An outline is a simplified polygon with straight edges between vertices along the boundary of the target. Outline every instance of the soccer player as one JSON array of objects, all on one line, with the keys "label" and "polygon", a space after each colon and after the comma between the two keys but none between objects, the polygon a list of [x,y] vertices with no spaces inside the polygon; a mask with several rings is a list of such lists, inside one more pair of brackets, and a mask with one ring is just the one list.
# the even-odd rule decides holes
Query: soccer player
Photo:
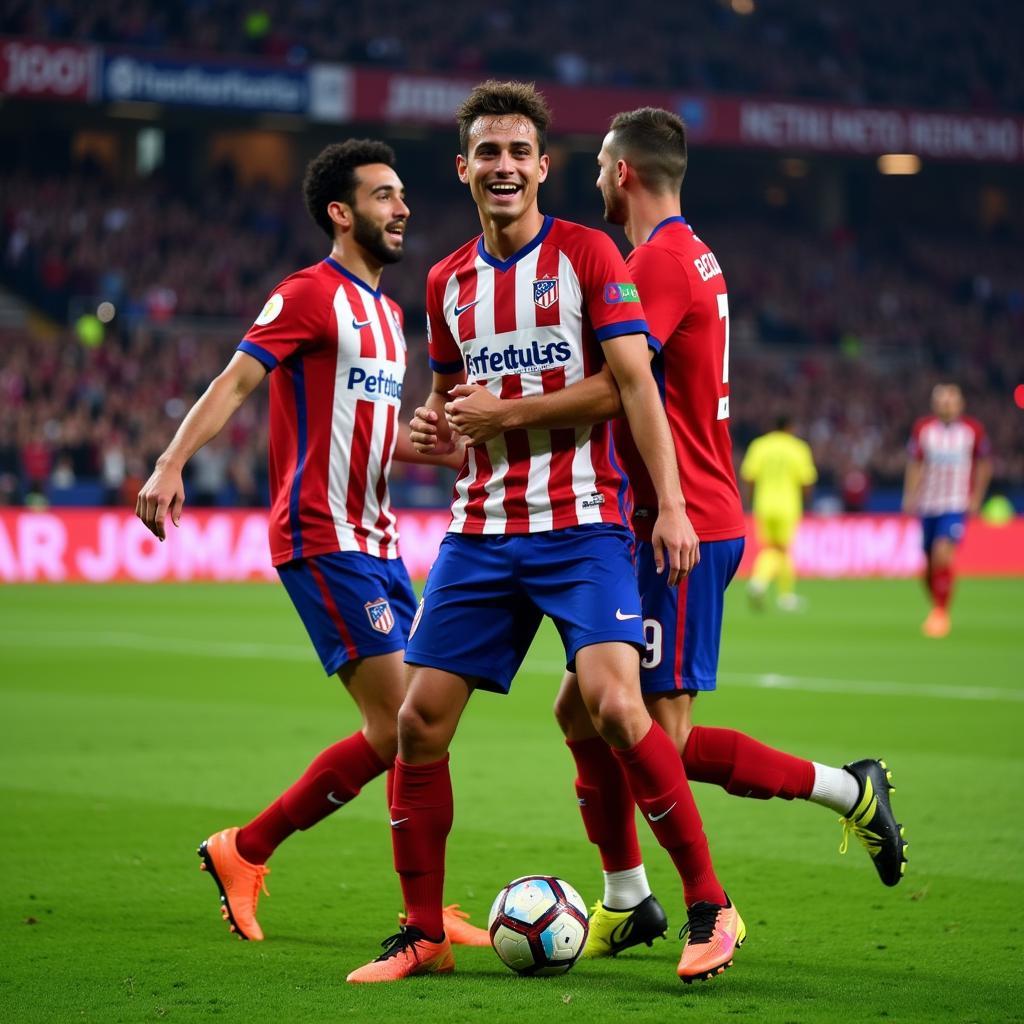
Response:
[{"label": "soccer player", "polygon": [[[713,956],[686,945],[679,970],[686,979],[720,973],[743,937],[743,924],[716,878],[700,819],[672,740],[646,711],[639,688],[639,652],[643,647],[642,613],[632,568],[626,481],[619,471],[606,423],[582,427],[569,419],[543,431],[509,430],[471,449],[456,485],[450,527],[430,574],[405,657],[412,670],[409,691],[399,715],[399,749],[391,814],[395,860],[408,910],[408,923],[376,960],[350,973],[349,982],[383,982],[455,968],[441,913],[445,842],[454,817],[447,749],[474,689],[507,692],[545,613],[556,623],[592,724],[609,745],[649,823],[681,874],[686,902],[718,905],[721,941]],[[507,400],[557,391],[609,368],[658,499],[652,534],[654,557],[672,585],[697,562],[697,541],[684,512],[671,438],[647,355],[644,313],[621,257],[606,234],[542,215],[537,193],[549,170],[544,140],[550,117],[542,97],[525,84],[486,82],[473,90],[459,110],[460,146],[456,169],[478,207],[483,233],[431,268],[426,286],[433,388],[426,404],[440,444],[451,441],[442,410],[452,388],[471,378]]]},{"label": "soccer player", "polygon": [[924,583],[932,602],[932,608],[922,626],[924,636],[941,639],[950,633],[951,622],[948,610],[953,588],[955,551],[964,534],[966,516],[978,514],[992,475],[989,442],[983,427],[977,420],[963,415],[964,402],[961,390],[957,384],[941,383],[934,387],[931,398],[932,415],[919,419],[914,425],[909,445],[909,457],[905,477],[903,505],[905,514],[921,516],[925,560]]},{"label": "soccer player", "polygon": [[[392,459],[439,462],[414,451],[399,415],[406,358],[401,309],[379,289],[383,267],[401,260],[409,212],[390,146],[374,140],[353,140],[327,146],[309,165],[303,186],[308,213],[333,242],[329,257],[286,278],[275,289],[229,363],[187,415],[138,496],[136,513],[158,538],[165,539],[167,515],[178,526],[184,501],[182,472],[191,455],[217,435],[249,394],[270,374],[269,462],[272,499],[269,536],[272,560],[328,675],[337,674],[359,707],[363,728],[320,752],[297,781],[245,826],[220,830],[199,845],[202,865],[220,889],[223,916],[240,939],[264,939],[255,913],[273,851],[296,830],[307,830],[355,798],[366,783],[391,768],[396,750],[396,714],[405,694],[402,655],[416,605],[408,576],[399,555],[397,523],[389,505],[388,474]],[[456,907],[446,909],[446,927],[455,940],[485,945],[488,933],[468,925]]]},{"label": "soccer player", "polygon": [[797,611],[801,602],[795,592],[796,571],[790,549],[802,516],[804,499],[818,477],[809,445],[793,434],[793,421],[787,414],[777,418],[775,430],[753,440],[748,448],[740,467],[740,475],[753,489],[752,507],[761,549],[755,561],[748,586],[748,595],[754,607],[761,607],[768,588],[774,580],[777,587],[777,605],[783,611]]},{"label": "soccer player", "polygon": [[[677,116],[661,109],[646,108],[616,116],[600,150],[598,183],[608,222],[621,224],[634,248],[626,262],[647,311],[654,370],[672,429],[689,517],[700,539],[701,559],[679,588],[672,588],[653,570],[650,539],[655,498],[626,423],[615,422],[615,443],[637,496],[633,518],[646,641],[641,677],[645,700],[653,717],[675,741],[689,780],[717,784],[736,796],[812,800],[844,815],[844,847],[850,831],[864,843],[884,883],[894,885],[902,875],[905,845],[890,808],[888,772],[883,761],[865,760],[837,769],[775,750],[740,732],[692,725],[693,699],[700,693],[715,690],[724,596],[744,549],[744,519],[733,468],[729,433],[728,304],[724,275],[715,256],[681,215],[680,192],[687,161],[685,125]],[[588,836],[599,847],[605,872],[605,893],[592,910],[585,957],[608,956],[664,934],[667,917],[650,890],[640,853],[628,783],[606,744],[597,737],[581,704],[577,679],[567,673],[556,704],[556,713],[578,768],[577,793]],[[452,425],[473,444],[512,424],[539,427],[555,414],[585,417],[589,408],[608,408],[607,378],[577,384],[561,393],[502,403],[482,390],[461,386],[446,410]],[[714,949],[717,907],[690,909],[688,944]],[[420,444],[432,431],[424,409],[413,423],[412,441]]]}]

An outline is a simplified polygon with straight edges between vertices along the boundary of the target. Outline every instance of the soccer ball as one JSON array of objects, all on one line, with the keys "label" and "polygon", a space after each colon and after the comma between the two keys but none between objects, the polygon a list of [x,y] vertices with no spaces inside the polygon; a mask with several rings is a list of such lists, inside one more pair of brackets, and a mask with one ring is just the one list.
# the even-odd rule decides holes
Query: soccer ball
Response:
[{"label": "soccer ball", "polygon": [[488,923],[492,944],[499,958],[512,970],[523,975],[556,975],[568,971],[580,956],[588,933],[588,917],[585,904],[577,891],[565,881],[550,876],[532,875],[515,879],[499,892],[491,907]]}]

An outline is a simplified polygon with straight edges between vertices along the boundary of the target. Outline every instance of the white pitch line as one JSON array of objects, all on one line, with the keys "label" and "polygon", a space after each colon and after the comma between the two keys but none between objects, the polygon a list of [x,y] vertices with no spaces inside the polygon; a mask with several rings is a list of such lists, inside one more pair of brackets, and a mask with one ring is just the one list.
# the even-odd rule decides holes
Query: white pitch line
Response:
[{"label": "white pitch line", "polygon": [[[0,633],[0,648],[70,648],[85,647],[122,649],[194,655],[215,658],[269,660],[315,663],[316,656],[311,645],[293,645],[238,641],[202,641],[142,633],[79,631],[63,631],[42,633]],[[972,702],[1024,702],[1024,690],[985,686],[922,683],[918,684],[899,681],[859,680],[796,676],[771,673],[743,673],[723,672],[718,675],[724,684],[757,689],[775,689],[832,694],[924,697]],[[527,666],[530,671],[559,677],[565,668],[561,662],[527,660]]]},{"label": "white pitch line", "polygon": [[[974,702],[999,701],[1024,702],[1024,690],[982,686],[920,683],[873,680],[857,680],[794,676],[771,673],[745,673],[719,672],[719,682],[726,685],[758,689],[774,689],[837,694],[926,697]],[[558,675],[564,671],[564,664],[556,662],[536,662],[529,665],[530,670]]]}]

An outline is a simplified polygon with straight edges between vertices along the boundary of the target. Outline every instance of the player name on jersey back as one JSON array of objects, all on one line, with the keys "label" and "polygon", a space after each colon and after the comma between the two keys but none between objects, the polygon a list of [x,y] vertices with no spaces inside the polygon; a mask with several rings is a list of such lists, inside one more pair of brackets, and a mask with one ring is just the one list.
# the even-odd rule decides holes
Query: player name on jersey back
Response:
[{"label": "player name on jersey back", "polygon": [[[622,335],[647,332],[642,307],[620,254],[606,234],[546,217],[537,237],[504,262],[487,253],[481,237],[467,243],[429,272],[427,294],[430,361],[434,371],[452,374],[464,370],[469,380],[508,400],[557,391],[599,371],[604,361],[600,343]],[[549,430],[513,430],[467,450],[467,461],[455,484],[450,531],[462,533],[524,533],[599,522],[628,523],[628,485],[616,461],[607,425]]]}]

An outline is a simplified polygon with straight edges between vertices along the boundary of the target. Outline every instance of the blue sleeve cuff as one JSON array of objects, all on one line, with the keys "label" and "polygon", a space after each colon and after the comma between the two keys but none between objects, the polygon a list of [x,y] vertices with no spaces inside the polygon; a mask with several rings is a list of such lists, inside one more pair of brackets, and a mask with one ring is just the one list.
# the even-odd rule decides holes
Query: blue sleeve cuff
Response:
[{"label": "blue sleeve cuff", "polygon": [[271,353],[262,347],[244,338],[237,347],[237,350],[246,353],[259,361],[266,369],[269,372],[273,370],[278,366],[279,362]]},{"label": "blue sleeve cuff", "polygon": [[429,365],[434,372],[447,375],[454,374],[464,370],[465,366],[464,361],[460,360],[449,362],[441,362],[436,360],[432,357],[429,357]]},{"label": "blue sleeve cuff", "polygon": [[631,334],[649,334],[649,329],[646,320],[640,319],[613,323],[595,329],[595,335],[598,341],[603,342],[619,336]]},{"label": "blue sleeve cuff", "polygon": [[648,334],[647,341],[649,348],[656,353],[660,353],[663,348],[663,343],[652,334]]}]

